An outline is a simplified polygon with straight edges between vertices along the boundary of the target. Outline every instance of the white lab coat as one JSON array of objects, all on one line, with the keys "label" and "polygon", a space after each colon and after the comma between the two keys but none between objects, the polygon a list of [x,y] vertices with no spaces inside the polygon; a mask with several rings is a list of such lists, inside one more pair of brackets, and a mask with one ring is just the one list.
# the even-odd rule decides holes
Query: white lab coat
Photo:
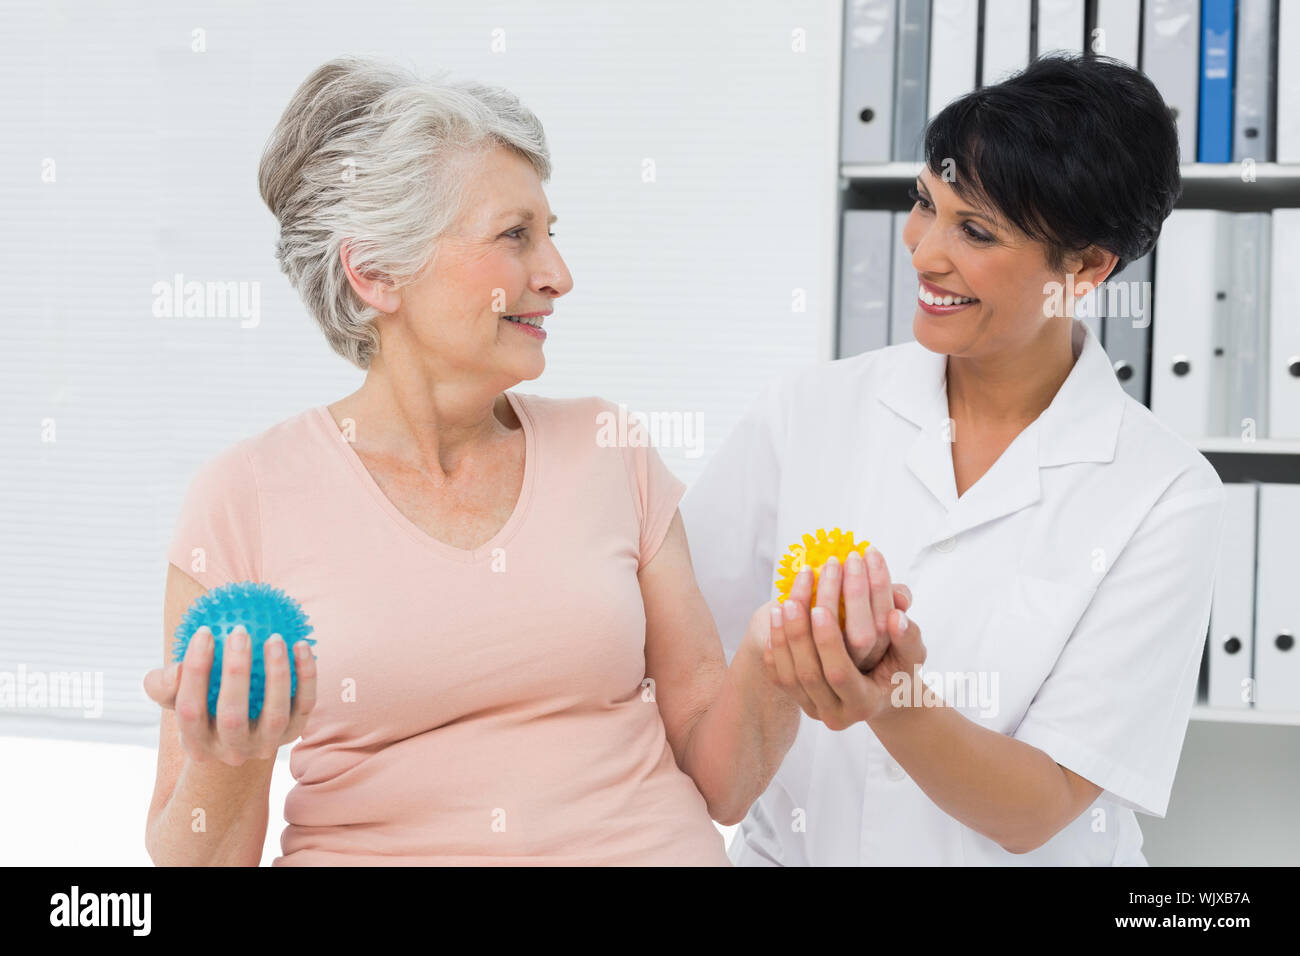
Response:
[{"label": "white lab coat", "polygon": [[911,587],[929,678],[975,674],[963,701],[954,682],[943,695],[971,719],[1033,746],[1104,789],[1093,805],[1036,851],[1015,855],[938,809],[862,722],[838,733],[802,714],[796,743],[734,837],[730,856],[738,865],[1146,865],[1134,810],[1164,817],[1193,699],[1207,626],[1224,503],[1222,483],[1205,458],[1123,391],[1100,344],[1084,323],[1073,319],[1077,361],[1048,408],[1012,442],[992,467],[958,500],[947,433],[946,358],[912,341],[802,370],[769,386],[687,492],[681,506],[696,574],[731,659],[755,608],[774,597],[777,559],[806,532],[839,527],[880,548],[896,581]]}]

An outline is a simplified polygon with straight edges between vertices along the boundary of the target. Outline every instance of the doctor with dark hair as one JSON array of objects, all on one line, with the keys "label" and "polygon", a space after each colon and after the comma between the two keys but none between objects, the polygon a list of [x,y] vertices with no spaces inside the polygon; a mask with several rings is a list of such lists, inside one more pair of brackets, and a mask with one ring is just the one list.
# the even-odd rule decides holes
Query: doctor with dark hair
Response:
[{"label": "doctor with dark hair", "polygon": [[[1095,334],[1073,314],[1074,298],[1150,251],[1181,192],[1177,135],[1170,111],[1146,76],[1107,57],[1039,58],[1021,73],[952,102],[930,124],[903,239],[918,277],[914,340],[811,368],[770,385],[688,492],[682,507],[694,568],[730,657],[754,607],[771,598],[779,560],[804,534],[839,527],[873,543],[865,556],[823,566],[811,608],[812,573],[804,570],[774,623],[764,665],[803,713],[796,741],[774,778],[742,822],[729,851],[734,863],[757,865],[1145,865],[1136,813],[1164,816],[1193,700],[1205,635],[1224,505],[1221,479],[1198,452],[1124,392]],[[892,582],[906,582],[915,603],[903,613],[890,600]],[[842,593],[847,615],[843,630],[835,610]]]}]

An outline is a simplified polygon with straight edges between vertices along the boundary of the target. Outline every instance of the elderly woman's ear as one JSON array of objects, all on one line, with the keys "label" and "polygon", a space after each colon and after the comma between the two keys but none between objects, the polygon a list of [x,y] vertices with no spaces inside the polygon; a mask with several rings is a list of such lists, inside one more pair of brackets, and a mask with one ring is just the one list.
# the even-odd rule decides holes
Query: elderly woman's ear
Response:
[{"label": "elderly woman's ear", "polygon": [[394,290],[386,277],[368,275],[357,272],[351,261],[351,250],[350,241],[344,241],[340,247],[340,260],[350,285],[363,302],[389,315],[396,310],[401,302],[401,296]]}]

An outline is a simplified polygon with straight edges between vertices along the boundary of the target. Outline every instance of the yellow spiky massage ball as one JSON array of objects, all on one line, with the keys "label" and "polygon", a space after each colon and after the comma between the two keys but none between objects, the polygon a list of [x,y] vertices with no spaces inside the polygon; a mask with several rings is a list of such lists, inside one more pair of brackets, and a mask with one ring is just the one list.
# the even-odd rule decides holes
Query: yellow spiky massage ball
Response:
[{"label": "yellow spiky massage ball", "polygon": [[[790,545],[779,565],[779,573],[775,583],[782,603],[789,598],[795,578],[804,567],[811,567],[814,575],[812,602],[816,602],[816,589],[822,567],[831,556],[835,556],[842,567],[849,553],[856,551],[865,557],[865,551],[870,545],[869,541],[854,543],[854,532],[843,532],[837,527],[828,533],[825,529],[818,529],[815,534],[804,534],[801,541]],[[842,593],[839,602],[839,622],[842,630],[846,625],[845,606]]]}]

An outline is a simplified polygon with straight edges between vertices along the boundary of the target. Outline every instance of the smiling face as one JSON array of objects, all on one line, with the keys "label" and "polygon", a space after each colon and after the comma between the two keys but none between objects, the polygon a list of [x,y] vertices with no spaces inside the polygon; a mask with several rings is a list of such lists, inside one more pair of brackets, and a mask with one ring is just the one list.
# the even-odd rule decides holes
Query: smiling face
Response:
[{"label": "smiling face", "polygon": [[[1048,267],[1045,245],[1028,238],[994,211],[962,200],[950,185],[923,167],[911,195],[915,202],[904,228],[903,239],[918,277],[918,299],[912,328],[917,341],[931,352],[968,357],[981,357],[1019,348],[1041,336],[1048,326],[1062,323],[1062,317],[1045,314],[1045,286],[1052,282],[1065,283],[1066,272],[1074,271],[1076,286],[1096,271],[1083,268],[1083,258],[1066,259],[1065,268],[1055,272]],[[945,296],[973,298],[975,302],[942,305]]]},{"label": "smiling face", "polygon": [[508,149],[499,148],[475,160],[458,221],[440,240],[434,263],[418,279],[400,290],[401,307],[379,319],[384,352],[396,349],[426,357],[432,371],[437,378],[487,377],[505,387],[540,376],[545,366],[543,347],[546,331],[504,317],[534,315],[533,322],[546,322],[555,299],[571,290],[573,280],[548,231],[555,221],[536,172],[528,161]]}]

